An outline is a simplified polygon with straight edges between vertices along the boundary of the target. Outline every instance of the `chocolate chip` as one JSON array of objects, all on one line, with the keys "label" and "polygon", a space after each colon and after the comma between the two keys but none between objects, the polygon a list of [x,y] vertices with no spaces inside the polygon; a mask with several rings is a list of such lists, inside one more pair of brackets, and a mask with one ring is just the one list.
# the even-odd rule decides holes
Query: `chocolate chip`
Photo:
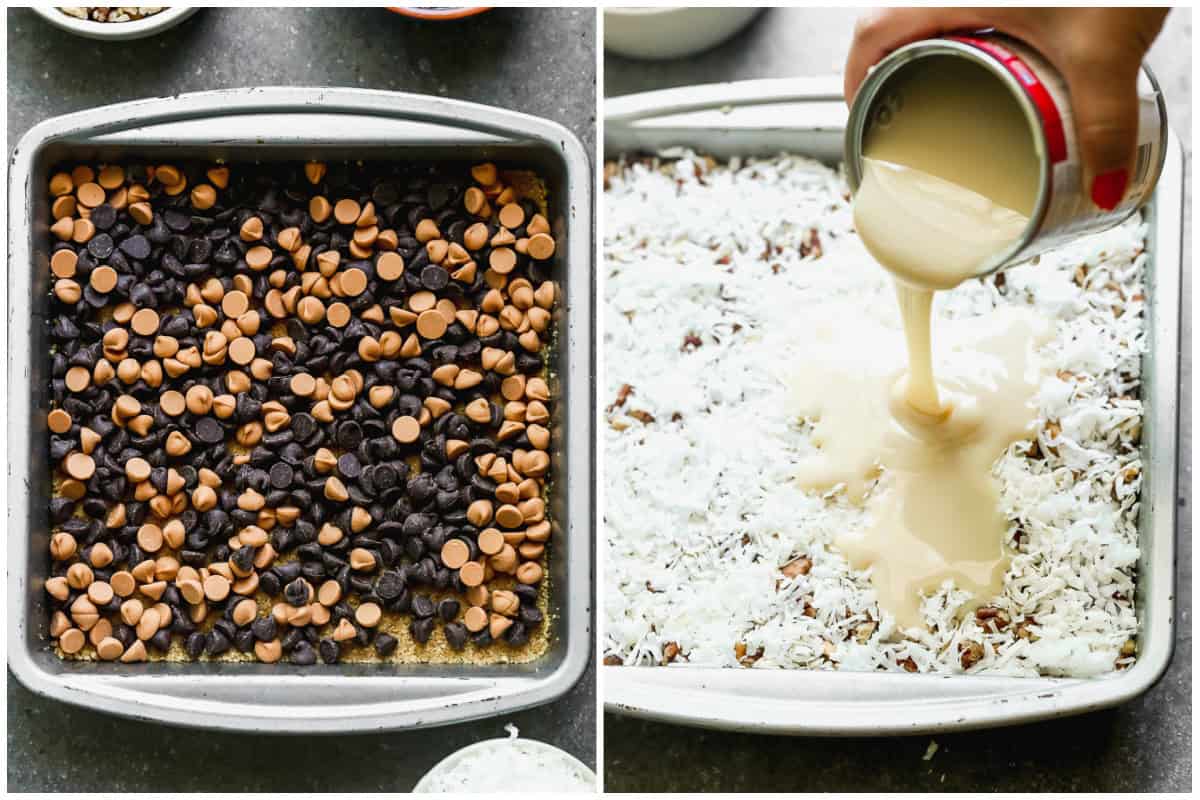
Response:
[{"label": "chocolate chip", "polygon": [[132,235],[120,243],[120,250],[132,258],[139,260],[145,259],[150,256],[151,246],[149,241],[145,236],[139,235]]},{"label": "chocolate chip", "polygon": [[361,474],[361,465],[357,457],[352,453],[345,453],[339,457],[337,464],[338,472],[343,476],[350,479],[357,479]]},{"label": "chocolate chip", "polygon": [[224,441],[224,430],[216,420],[210,417],[203,417],[196,422],[195,432],[200,441],[209,444],[214,444]]},{"label": "chocolate chip", "polygon": [[277,489],[287,489],[292,485],[294,474],[292,467],[285,463],[281,462],[277,462],[270,469],[270,484]]},{"label": "chocolate chip", "polygon": [[317,654],[314,648],[306,641],[299,641],[291,651],[289,659],[293,664],[304,666],[315,664],[317,659]]},{"label": "chocolate chip", "polygon": [[448,645],[453,649],[457,651],[462,650],[465,646],[469,635],[465,626],[459,622],[450,622],[444,626],[443,631]]},{"label": "chocolate chip", "polygon": [[386,657],[392,654],[396,649],[399,641],[394,637],[385,633],[380,633],[375,637],[374,645],[376,652],[382,657]]}]

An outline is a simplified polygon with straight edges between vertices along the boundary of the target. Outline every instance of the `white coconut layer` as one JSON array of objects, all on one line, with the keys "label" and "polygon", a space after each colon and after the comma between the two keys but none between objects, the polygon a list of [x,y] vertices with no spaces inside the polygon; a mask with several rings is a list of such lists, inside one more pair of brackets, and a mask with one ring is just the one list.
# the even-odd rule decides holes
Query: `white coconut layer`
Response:
[{"label": "white coconut layer", "polygon": [[[1133,598],[1140,471],[1137,443],[1143,411],[1138,392],[1143,336],[1144,223],[1138,218],[990,278],[972,281],[939,296],[934,314],[946,318],[976,317],[1006,304],[1029,305],[1054,323],[1055,336],[1039,353],[1047,372],[1038,399],[1041,432],[1032,458],[1025,443],[996,455],[1002,510],[1012,522],[1013,559],[1001,595],[988,600],[1001,623],[955,613],[967,597],[948,584],[923,604],[927,628],[918,639],[902,637],[876,604],[868,575],[853,571],[831,543],[839,530],[865,525],[864,511],[840,497],[808,494],[792,482],[794,464],[812,447],[805,425],[787,415],[787,383],[803,365],[803,330],[807,311],[841,301],[898,326],[891,279],[866,254],[853,230],[848,190],[840,173],[804,157],[736,160],[720,165],[682,150],[610,168],[605,195],[605,372],[600,400],[605,409],[605,654],[628,664],[690,665],[1095,676],[1133,662],[1127,644],[1136,632]],[[812,562],[808,573],[786,578],[780,568],[802,555]]]}]

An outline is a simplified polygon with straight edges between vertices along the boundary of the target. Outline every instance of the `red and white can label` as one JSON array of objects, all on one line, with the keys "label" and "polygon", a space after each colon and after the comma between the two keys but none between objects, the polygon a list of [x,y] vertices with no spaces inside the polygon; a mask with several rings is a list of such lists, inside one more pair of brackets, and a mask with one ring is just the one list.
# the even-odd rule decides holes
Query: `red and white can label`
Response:
[{"label": "red and white can label", "polygon": [[1117,224],[1149,200],[1160,173],[1165,153],[1167,130],[1165,115],[1158,90],[1145,69],[1140,72],[1138,82],[1139,124],[1136,155],[1125,197],[1116,208],[1107,212],[1095,206],[1083,184],[1083,165],[1074,126],[1071,99],[1064,79],[1042,55],[1024,43],[1003,35],[951,36],[945,38],[970,46],[993,58],[1017,80],[1039,115],[1046,151],[1044,155],[1049,177],[1046,211],[1037,228],[1026,236],[1025,245],[1011,261],[1019,261],[1072,240],[1083,234],[1097,232]]}]

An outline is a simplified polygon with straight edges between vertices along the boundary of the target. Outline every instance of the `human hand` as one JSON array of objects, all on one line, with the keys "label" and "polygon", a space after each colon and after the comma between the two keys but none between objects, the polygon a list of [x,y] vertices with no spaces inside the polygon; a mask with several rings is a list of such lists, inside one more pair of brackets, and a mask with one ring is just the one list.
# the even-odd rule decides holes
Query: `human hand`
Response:
[{"label": "human hand", "polygon": [[1169,9],[1163,8],[890,8],[860,17],[845,68],[844,90],[847,103],[851,103],[870,67],[897,48],[914,41],[962,31],[992,27],[1027,43],[1041,52],[1065,79],[1072,102],[1075,128],[1084,168],[1083,188],[1096,206],[1109,211],[1119,204],[1127,188],[1137,137],[1139,110],[1136,85],[1141,61],[1161,29]]}]

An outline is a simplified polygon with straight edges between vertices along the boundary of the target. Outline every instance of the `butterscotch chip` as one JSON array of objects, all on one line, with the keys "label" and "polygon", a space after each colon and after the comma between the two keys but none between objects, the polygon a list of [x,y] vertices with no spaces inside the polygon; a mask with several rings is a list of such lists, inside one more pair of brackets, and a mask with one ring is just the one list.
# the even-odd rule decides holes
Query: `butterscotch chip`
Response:
[{"label": "butterscotch chip", "polygon": [[129,207],[130,216],[138,223],[144,225],[148,225],[152,223],[154,215],[152,207],[150,203],[144,201],[131,204]]},{"label": "butterscotch chip", "polygon": [[488,555],[493,555],[499,552],[504,545],[504,537],[496,528],[488,528],[480,533],[478,539],[478,545],[481,551]]},{"label": "butterscotch chip", "polygon": [[467,586],[477,586],[483,583],[485,575],[483,565],[475,561],[468,561],[459,569],[459,577],[463,584]]},{"label": "butterscotch chip", "polygon": [[324,582],[318,590],[317,598],[320,603],[325,606],[330,607],[336,604],[342,597],[341,587],[337,581],[332,579]]},{"label": "butterscotch chip", "polygon": [[472,632],[478,632],[483,630],[488,625],[488,616],[486,611],[480,606],[472,606],[465,612],[463,620],[465,626]]},{"label": "butterscotch chip", "polygon": [[69,194],[74,190],[74,184],[71,174],[64,172],[59,172],[52,176],[49,182],[49,188],[51,195],[58,196]]},{"label": "butterscotch chip", "polygon": [[506,228],[513,229],[520,227],[525,219],[525,213],[523,208],[517,203],[508,203],[501,207],[498,215],[500,223]]},{"label": "butterscotch chip", "polygon": [[426,339],[436,339],[441,337],[445,332],[447,328],[447,323],[444,316],[437,309],[430,309],[420,313],[417,319],[416,325],[418,333]]},{"label": "butterscotch chip", "polygon": [[502,275],[507,274],[515,268],[516,264],[516,252],[507,247],[499,247],[493,249],[489,255],[489,265],[492,270]]},{"label": "butterscotch chip", "polygon": [[77,543],[75,539],[71,534],[61,532],[55,534],[51,537],[50,550],[52,558],[59,561],[70,559],[75,554],[77,547]]},{"label": "butterscotch chip", "polygon": [[84,367],[73,367],[67,371],[65,378],[65,382],[68,389],[73,392],[82,392],[91,384],[91,373]]},{"label": "butterscotch chip", "polygon": [[293,252],[298,249],[302,242],[300,230],[295,227],[289,227],[279,232],[276,241],[278,245],[289,252]]},{"label": "butterscotch chip", "polygon": [[348,198],[337,201],[334,207],[333,213],[337,222],[346,225],[354,224],[358,220],[361,210],[359,205],[355,200]]},{"label": "butterscotch chip", "polygon": [[543,569],[538,563],[531,561],[527,561],[520,566],[516,572],[516,577],[519,582],[530,585],[538,583],[543,578]]},{"label": "butterscotch chip", "polygon": [[80,652],[86,643],[86,638],[83,632],[77,628],[71,628],[63,632],[59,639],[59,645],[63,652],[69,654],[74,654]]},{"label": "butterscotch chip", "polygon": [[164,164],[155,168],[154,173],[154,179],[165,185],[173,185],[177,184],[185,178],[182,173],[176,166]]},{"label": "butterscotch chip", "polygon": [[493,613],[489,618],[489,632],[493,638],[498,638],[512,626],[512,620],[498,613]]},{"label": "butterscotch chip", "polygon": [[233,608],[231,616],[234,623],[239,626],[243,626],[248,624],[254,620],[257,616],[258,605],[255,601],[247,598],[238,602]]},{"label": "butterscotch chip", "polygon": [[411,416],[401,416],[394,421],[392,428],[392,435],[399,441],[404,444],[415,442],[419,438],[420,432],[420,424],[418,420]]},{"label": "butterscotch chip", "polygon": [[230,582],[228,578],[218,574],[210,574],[203,582],[205,596],[210,600],[214,602],[219,602],[225,599],[230,593]]},{"label": "butterscotch chip", "polygon": [[86,481],[91,478],[95,470],[95,462],[91,456],[81,453],[72,453],[67,457],[65,465],[66,471],[72,478],[81,481]]},{"label": "butterscotch chip", "polygon": [[[399,254],[395,252],[387,252],[380,254],[375,265],[376,274],[381,280],[391,281],[396,280],[402,276],[405,266],[403,257]],[[344,278],[343,280],[343,288],[345,288]]]},{"label": "butterscotch chip", "polygon": [[53,409],[47,416],[47,424],[49,429],[54,433],[63,434],[70,430],[72,423],[72,419],[69,413],[62,409]]},{"label": "butterscotch chip", "polygon": [[470,214],[479,216],[484,211],[487,204],[487,198],[483,191],[476,187],[469,187],[464,194],[464,209]]},{"label": "butterscotch chip", "polygon": [[93,208],[102,204],[105,200],[105,192],[101,186],[93,182],[89,182],[81,185],[76,189],[76,198],[81,205]]},{"label": "butterscotch chip", "polygon": [[132,574],[125,570],[121,570],[112,574],[109,582],[117,596],[124,597],[128,597],[133,594],[136,588],[136,583]]},{"label": "butterscotch chip", "polygon": [[368,628],[373,628],[378,624],[382,617],[382,611],[379,605],[371,602],[360,604],[355,612],[355,619],[361,625]]},{"label": "butterscotch chip", "polygon": [[56,297],[64,303],[72,305],[78,303],[82,296],[82,290],[78,283],[70,279],[58,279],[54,285],[54,293]]},{"label": "butterscotch chip", "polygon": [[216,191],[213,186],[206,184],[198,184],[191,192],[190,197],[193,207],[199,210],[206,210],[211,208],[215,205],[217,197]]},{"label": "butterscotch chip", "polygon": [[111,190],[122,186],[125,180],[125,173],[123,168],[118,165],[108,165],[100,169],[96,180],[98,184],[105,189]]},{"label": "butterscotch chip", "polygon": [[134,313],[131,322],[131,326],[136,333],[143,336],[150,336],[155,334],[158,330],[160,321],[159,316],[155,310],[148,308],[143,308]]},{"label": "butterscotch chip", "polygon": [[276,639],[265,642],[259,641],[255,642],[254,651],[257,658],[264,663],[274,663],[279,661],[282,656],[282,646],[279,640]]},{"label": "butterscotch chip", "polygon": [[118,275],[115,269],[106,265],[102,265],[91,272],[89,280],[91,286],[98,292],[106,294],[112,291],[116,286],[118,282]]},{"label": "butterscotch chip", "polygon": [[238,319],[249,310],[249,299],[244,292],[235,289],[226,293],[221,301],[221,306],[222,310],[227,317],[234,319]]},{"label": "butterscotch chip", "polygon": [[260,244],[249,249],[246,254],[245,259],[248,266],[252,269],[258,271],[266,269],[269,265],[273,257],[272,251],[267,247]]},{"label": "butterscotch chip", "polygon": [[107,605],[114,598],[114,593],[111,586],[107,582],[99,581],[94,581],[88,586],[87,595],[92,602],[99,606]]},{"label": "butterscotch chip", "polygon": [[440,555],[442,561],[445,566],[451,569],[457,569],[461,567],[469,560],[470,554],[468,546],[460,539],[452,538],[443,545]]},{"label": "butterscotch chip", "polygon": [[228,351],[229,358],[234,362],[241,365],[249,364],[257,355],[253,339],[246,337],[239,337],[229,344]]},{"label": "butterscotch chip", "polygon": [[440,238],[441,234],[437,225],[432,219],[427,218],[419,221],[414,233],[416,239],[422,244]]},{"label": "butterscotch chip", "polygon": [[242,241],[249,242],[257,241],[261,240],[264,230],[263,221],[258,217],[250,217],[244,221],[239,231],[239,235]]},{"label": "butterscotch chip", "polygon": [[88,242],[95,234],[95,226],[89,219],[77,219],[73,221],[72,229],[71,240],[80,244]]},{"label": "butterscotch chip", "polygon": [[139,547],[148,553],[154,553],[161,549],[164,539],[162,530],[158,526],[151,523],[146,523],[139,527],[137,534],[137,539]]},{"label": "butterscotch chip", "polygon": [[346,488],[339,478],[332,476],[326,479],[324,486],[324,496],[328,499],[335,502],[343,502],[348,499],[348,494]]},{"label": "butterscotch chip", "polygon": [[77,204],[75,198],[69,194],[55,199],[51,207],[52,216],[56,221],[66,218],[70,218],[74,216],[77,210]]},{"label": "butterscotch chip", "polygon": [[349,323],[351,316],[351,312],[349,308],[346,304],[339,302],[334,302],[325,311],[326,318],[330,325],[339,328],[343,327]]},{"label": "butterscotch chip", "polygon": [[[175,390],[168,390],[159,397],[159,405],[163,412],[170,416],[178,416],[184,413],[186,409],[186,401],[183,394]],[[178,433],[178,431],[174,431],[171,433]]]},{"label": "butterscotch chip", "polygon": [[66,249],[55,251],[49,263],[53,274],[60,278],[70,278],[75,276],[78,257],[74,251]]},{"label": "butterscotch chip", "polygon": [[352,297],[356,297],[362,293],[366,288],[368,283],[366,275],[361,269],[353,268],[344,271],[340,273],[340,281],[343,294]]},{"label": "butterscotch chip", "polygon": [[61,241],[69,241],[72,237],[74,230],[74,221],[70,216],[66,216],[57,220],[50,228],[52,234]]},{"label": "butterscotch chip", "polygon": [[312,395],[316,387],[316,382],[312,375],[305,373],[295,373],[290,380],[290,388],[293,394],[302,397],[307,397]]},{"label": "butterscotch chip", "polygon": [[539,260],[549,259],[554,254],[556,245],[555,240],[549,235],[545,233],[539,233],[529,238],[527,249],[529,255],[533,258]]}]

